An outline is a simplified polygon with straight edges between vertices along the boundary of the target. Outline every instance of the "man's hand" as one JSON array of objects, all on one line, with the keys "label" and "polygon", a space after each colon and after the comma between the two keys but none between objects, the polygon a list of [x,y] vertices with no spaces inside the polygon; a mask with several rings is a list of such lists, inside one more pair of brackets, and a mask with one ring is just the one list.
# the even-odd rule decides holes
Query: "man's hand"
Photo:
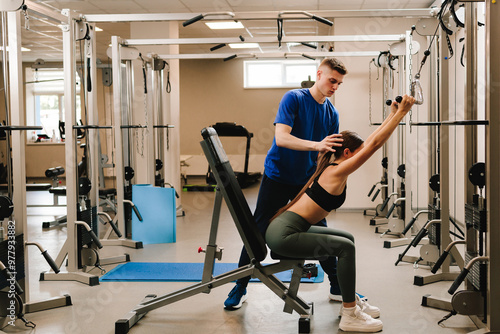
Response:
[{"label": "man's hand", "polygon": [[342,135],[340,134],[333,134],[326,137],[321,141],[316,143],[315,148],[315,150],[321,153],[324,153],[329,151],[331,152],[335,152],[335,149],[332,147],[342,147],[342,141],[343,143]]}]

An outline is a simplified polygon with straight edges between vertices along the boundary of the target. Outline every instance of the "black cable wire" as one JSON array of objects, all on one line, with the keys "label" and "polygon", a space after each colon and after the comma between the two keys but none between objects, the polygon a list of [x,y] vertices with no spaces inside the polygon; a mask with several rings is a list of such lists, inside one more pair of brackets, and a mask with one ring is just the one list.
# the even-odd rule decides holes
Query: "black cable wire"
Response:
[{"label": "black cable wire", "polygon": [[146,68],[146,64],[143,58],[141,53],[139,53],[139,57],[141,58],[143,66],[142,67],[144,83],[144,94],[147,94],[147,79]]},{"label": "black cable wire", "polygon": [[[457,2],[457,0],[452,0],[452,2],[449,10],[453,18],[453,19],[458,27],[465,28],[465,24],[459,20],[455,10],[455,6]],[[463,7],[464,5],[462,4],[458,7]]]},{"label": "black cable wire", "polygon": [[164,63],[166,66],[167,76],[166,80],[167,80],[165,87],[166,87],[166,92],[169,93],[171,92],[170,74],[170,66],[168,62],[164,61]]},{"label": "black cable wire", "polygon": [[[420,75],[421,70],[426,61],[427,57],[431,54],[430,49],[432,45],[437,34],[438,29],[441,25],[442,19],[442,17],[449,3],[451,3],[451,0],[445,0],[442,5],[439,13],[438,14],[438,21],[439,21],[436,27],[435,31],[427,49],[424,52],[424,56],[421,62],[420,67],[416,75]],[[417,29],[412,29],[412,34],[415,30]]]},{"label": "black cable wire", "polygon": [[171,92],[170,74],[170,72],[168,69],[167,74],[167,79],[166,88],[166,92],[169,93]]},{"label": "black cable wire", "polygon": [[277,35],[278,41],[278,45],[281,49],[281,43],[283,35],[283,19],[277,19],[278,33],[278,37]]},{"label": "black cable wire", "polygon": [[438,30],[439,29],[441,20],[444,13],[445,9],[449,2],[449,0],[445,0],[438,15],[438,19],[439,21],[436,28],[430,43],[427,49],[429,52]]},{"label": "black cable wire", "polygon": [[[79,41],[80,61],[82,65],[82,72],[81,81],[80,90],[81,88],[81,87],[85,87],[85,83],[84,66],[85,63],[84,58],[82,44],[83,39],[80,39]],[[85,91],[83,94],[83,104],[85,115],[86,122],[84,123],[88,124],[87,113],[87,101]]]}]

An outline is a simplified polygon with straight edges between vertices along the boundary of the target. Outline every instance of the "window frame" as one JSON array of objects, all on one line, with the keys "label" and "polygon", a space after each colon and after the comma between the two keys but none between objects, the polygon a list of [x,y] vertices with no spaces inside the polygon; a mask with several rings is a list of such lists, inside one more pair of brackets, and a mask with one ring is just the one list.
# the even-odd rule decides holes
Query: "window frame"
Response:
[{"label": "window frame", "polygon": [[[26,102],[26,125],[42,126],[40,114],[36,115],[42,110],[37,103],[37,97],[48,96],[58,96],[58,117],[59,121],[65,121],[64,102],[64,83],[60,89],[56,88],[52,89],[37,91],[34,86],[26,87],[26,94],[25,98]],[[55,67],[56,68],[45,68],[37,73],[36,75],[32,68],[26,67],[25,77],[31,85],[35,85],[36,80],[44,81],[43,75],[40,75],[40,73],[52,71],[53,72],[59,72],[63,73],[63,69]],[[27,131],[26,135],[28,140],[32,140],[33,133],[38,134],[45,134],[52,138],[52,133],[45,133],[45,129],[32,131]],[[75,106],[76,110],[76,118],[80,120],[82,113],[82,101],[77,101]],[[75,87],[76,100],[80,100],[81,85],[79,82],[77,73],[77,87]],[[58,130],[55,130],[56,139],[60,139],[60,135]],[[58,124],[54,129],[58,129]]]},{"label": "window frame", "polygon": [[[296,88],[300,87],[300,83],[290,83],[286,81],[287,75],[287,69],[293,67],[304,65],[314,65],[315,67],[314,76],[311,76],[311,80],[315,80],[316,76],[315,74],[319,65],[320,61],[318,60],[292,59],[280,59],[276,60],[243,60],[243,89],[255,89]],[[249,85],[249,79],[248,75],[251,65],[259,64],[263,65],[268,64],[279,64],[281,71],[281,83],[277,85]],[[303,79],[307,81],[307,78]]]}]

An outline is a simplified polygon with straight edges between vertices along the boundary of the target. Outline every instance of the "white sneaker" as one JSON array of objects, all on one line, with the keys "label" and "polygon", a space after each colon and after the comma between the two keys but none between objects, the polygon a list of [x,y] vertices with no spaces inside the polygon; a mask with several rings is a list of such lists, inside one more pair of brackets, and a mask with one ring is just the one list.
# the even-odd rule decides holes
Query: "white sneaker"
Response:
[{"label": "white sneaker", "polygon": [[383,326],[382,321],[373,318],[367,314],[361,311],[361,308],[357,305],[353,308],[342,308],[342,317],[339,325],[339,329],[343,331],[362,332],[374,333],[382,330]]},{"label": "white sneaker", "polygon": [[[357,294],[356,297],[356,305],[359,306],[362,312],[367,314],[371,316],[372,318],[376,318],[380,317],[380,310],[378,307],[370,305],[365,299],[361,299]],[[343,305],[341,305],[340,312],[339,316],[342,316],[343,309]]]}]

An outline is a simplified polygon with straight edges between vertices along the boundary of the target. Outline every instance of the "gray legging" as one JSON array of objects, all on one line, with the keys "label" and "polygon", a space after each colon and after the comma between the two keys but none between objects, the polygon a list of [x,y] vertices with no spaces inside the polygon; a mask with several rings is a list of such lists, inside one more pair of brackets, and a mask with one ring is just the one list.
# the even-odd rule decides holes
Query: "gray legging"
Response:
[{"label": "gray legging", "polygon": [[323,260],[329,257],[338,257],[337,268],[337,275],[344,302],[355,302],[355,248],[353,235],[345,231],[324,227],[318,227],[312,225],[299,215],[290,211],[286,211],[270,223],[265,236],[267,243],[271,250],[280,255],[288,257]]}]

